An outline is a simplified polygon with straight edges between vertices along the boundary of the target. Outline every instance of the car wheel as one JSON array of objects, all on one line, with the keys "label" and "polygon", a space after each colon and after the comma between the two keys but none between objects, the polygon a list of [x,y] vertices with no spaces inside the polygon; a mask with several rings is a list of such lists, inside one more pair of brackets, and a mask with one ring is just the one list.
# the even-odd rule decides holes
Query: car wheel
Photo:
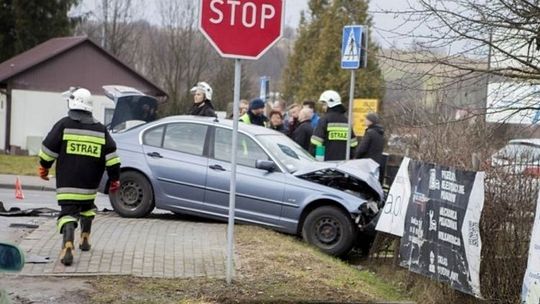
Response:
[{"label": "car wheel", "polygon": [[153,192],[152,187],[146,178],[146,177],[139,173],[131,171],[121,172],[120,179],[120,188],[115,194],[108,194],[113,208],[120,216],[125,217],[134,218],[143,217],[149,214],[154,209]]},{"label": "car wheel", "polygon": [[324,206],[313,210],[307,215],[302,228],[302,236],[305,241],[315,246],[325,253],[336,256],[342,256],[347,254],[352,248],[354,244],[356,228],[351,218],[337,207],[331,206]]}]

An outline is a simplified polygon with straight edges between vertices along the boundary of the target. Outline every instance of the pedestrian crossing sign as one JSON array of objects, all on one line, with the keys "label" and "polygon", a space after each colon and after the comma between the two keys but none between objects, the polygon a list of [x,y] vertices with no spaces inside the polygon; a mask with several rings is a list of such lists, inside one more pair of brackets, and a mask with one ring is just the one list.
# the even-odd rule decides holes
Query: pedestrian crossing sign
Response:
[{"label": "pedestrian crossing sign", "polygon": [[365,47],[363,47],[367,42],[365,38],[365,34],[362,26],[358,25],[348,25],[343,28],[342,48],[341,57],[341,69],[357,69],[361,67],[365,67]]}]

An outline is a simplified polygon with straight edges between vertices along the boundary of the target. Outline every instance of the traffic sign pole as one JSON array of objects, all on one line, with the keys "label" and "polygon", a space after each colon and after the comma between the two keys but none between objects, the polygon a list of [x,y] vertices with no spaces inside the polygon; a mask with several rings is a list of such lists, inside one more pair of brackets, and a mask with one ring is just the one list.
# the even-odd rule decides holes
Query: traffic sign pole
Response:
[{"label": "traffic sign pole", "polygon": [[199,17],[199,29],[221,56],[235,59],[233,119],[231,170],[229,201],[229,212],[227,232],[227,249],[226,282],[230,284],[233,276],[234,246],[234,229],[236,190],[238,135],[241,70],[241,59],[250,59],[255,60],[259,58],[282,37],[284,24],[284,8],[285,0],[274,0],[256,1],[252,0],[238,1],[206,0],[200,0]]},{"label": "traffic sign pole", "polygon": [[352,142],[351,136],[353,125],[352,121],[353,115],[354,91],[355,93],[355,76],[356,72],[355,70],[351,70],[351,79],[349,95],[349,99],[348,118],[349,126],[348,130],[347,139],[346,160],[350,160],[351,156],[350,157],[351,147],[351,140]]},{"label": "traffic sign pole", "polygon": [[[353,126],[353,112],[355,87],[356,69],[361,68],[365,68],[367,63],[367,57],[363,56],[367,50],[367,34],[364,34],[365,26],[355,25],[348,25],[343,28],[342,49],[341,68],[351,70],[351,78],[349,96],[348,121],[349,125],[347,135],[346,160],[350,160],[352,138],[351,138]],[[362,57],[364,57],[363,67],[362,65]],[[364,52],[362,52],[362,45],[364,48]]]},{"label": "traffic sign pole", "polygon": [[236,189],[237,148],[238,138],[239,112],[240,94],[241,70],[241,59],[235,59],[234,90],[233,113],[232,151],[231,162],[230,194],[229,199],[229,212],[227,232],[227,254],[226,277],[227,284],[232,283],[233,269],[234,265],[233,261],[234,253],[234,233],[235,211]]}]

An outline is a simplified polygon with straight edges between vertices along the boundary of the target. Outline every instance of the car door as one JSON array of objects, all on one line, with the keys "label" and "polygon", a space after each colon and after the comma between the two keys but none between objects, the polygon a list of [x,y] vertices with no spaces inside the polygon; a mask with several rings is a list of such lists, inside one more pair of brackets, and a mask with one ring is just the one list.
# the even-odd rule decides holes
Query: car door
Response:
[{"label": "car door", "polygon": [[160,196],[161,200],[156,200],[157,207],[169,207],[166,209],[185,208],[204,208],[205,189],[208,160],[205,145],[206,137],[210,126],[203,124],[178,122],[161,125],[145,131],[142,137],[145,158],[158,185],[160,193],[155,193],[156,199]]},{"label": "car door", "polygon": [[[284,174],[278,169],[274,172],[269,172],[255,167],[256,160],[268,160],[269,156],[256,141],[240,132],[238,139],[238,150],[236,213],[238,219],[276,227],[280,227],[280,218],[282,207],[284,191]],[[207,184],[206,203],[213,212],[227,216],[229,208],[229,195],[231,171],[232,130],[216,126],[215,132],[210,144],[212,152],[210,153]]]}]

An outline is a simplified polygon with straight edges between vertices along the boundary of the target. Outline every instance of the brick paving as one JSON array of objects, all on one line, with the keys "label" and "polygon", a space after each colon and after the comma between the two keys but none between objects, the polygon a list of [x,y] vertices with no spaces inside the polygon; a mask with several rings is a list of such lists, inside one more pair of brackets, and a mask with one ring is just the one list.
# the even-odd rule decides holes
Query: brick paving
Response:
[{"label": "brick paving", "polygon": [[131,275],[145,277],[180,278],[204,277],[221,278],[225,277],[226,250],[226,224],[201,223],[177,220],[153,219],[133,219],[121,218],[115,215],[100,215],[94,220],[91,238],[92,250],[84,253],[78,249],[79,230],[76,231],[74,264],[67,267],[60,263],[59,257],[62,239],[60,234],[56,232],[55,219],[47,221],[21,241],[20,247],[29,255],[50,257],[54,262],[44,264],[26,264],[21,274],[32,276],[80,276],[103,275]]}]

